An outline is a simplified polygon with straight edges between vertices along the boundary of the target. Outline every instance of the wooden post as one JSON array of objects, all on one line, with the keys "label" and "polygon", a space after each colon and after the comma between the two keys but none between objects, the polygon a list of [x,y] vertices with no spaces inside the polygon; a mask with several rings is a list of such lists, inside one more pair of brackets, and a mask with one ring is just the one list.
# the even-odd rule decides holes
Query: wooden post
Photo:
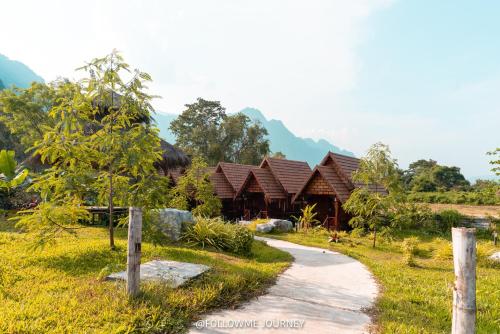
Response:
[{"label": "wooden post", "polygon": [[142,231],[142,209],[137,207],[129,207],[129,214],[128,237],[127,269],[127,293],[133,297],[139,293],[140,273],[141,253]]},{"label": "wooden post", "polygon": [[335,230],[338,231],[339,229],[339,209],[337,197],[336,196],[334,200],[335,216]]},{"label": "wooden post", "polygon": [[455,278],[455,284],[453,294],[453,305],[452,334],[468,334],[475,333],[476,307],[476,241],[474,228],[452,228],[453,254]]}]

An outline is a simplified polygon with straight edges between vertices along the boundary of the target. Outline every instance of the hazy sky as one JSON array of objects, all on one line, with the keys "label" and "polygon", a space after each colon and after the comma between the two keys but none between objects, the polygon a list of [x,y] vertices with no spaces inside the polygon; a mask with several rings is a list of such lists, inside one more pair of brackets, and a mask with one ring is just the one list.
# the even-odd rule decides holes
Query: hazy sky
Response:
[{"label": "hazy sky", "polygon": [[402,166],[421,158],[432,158],[441,163],[460,166],[468,178],[491,175],[486,152],[500,146],[500,46],[498,42],[500,1],[418,0],[397,1],[375,0],[239,1],[235,0],[165,1],[12,1],[2,0],[1,9],[0,53],[25,63],[49,82],[59,76],[76,77],[74,69],[93,57],[104,55],[114,48],[121,50],[128,63],[153,75],[152,92],[164,98],[155,102],[156,109],[177,114],[198,96],[220,100],[229,111],[237,111],[248,106],[260,109],[267,118],[280,119],[296,134],[317,139],[322,137],[361,156],[373,142],[381,141],[389,145]]}]

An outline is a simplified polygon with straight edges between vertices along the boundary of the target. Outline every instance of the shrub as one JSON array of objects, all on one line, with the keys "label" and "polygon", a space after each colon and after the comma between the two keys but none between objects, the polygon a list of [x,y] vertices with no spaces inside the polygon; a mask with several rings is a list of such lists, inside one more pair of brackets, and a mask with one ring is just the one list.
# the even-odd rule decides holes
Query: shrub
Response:
[{"label": "shrub", "polygon": [[182,237],[188,244],[195,246],[199,246],[203,248],[208,247],[212,247],[216,249],[242,255],[250,255],[253,241],[253,233],[248,229],[243,226],[230,224],[225,222],[220,218],[216,218],[196,217],[196,224],[188,228]]},{"label": "shrub", "polygon": [[435,249],[434,254],[434,258],[436,259],[443,260],[452,259],[453,257],[453,251],[451,242],[445,241],[440,246]]},{"label": "shrub", "polygon": [[404,239],[401,245],[402,253],[403,251],[403,263],[408,266],[412,267],[416,265],[414,257],[416,254],[418,250],[418,246],[419,240],[417,237],[410,237]]},{"label": "shrub", "polygon": [[450,209],[440,211],[437,215],[437,219],[439,223],[438,228],[444,232],[449,231],[452,227],[456,227],[462,221],[463,217],[464,216],[457,211],[458,210]]},{"label": "shrub", "polygon": [[366,234],[366,233],[365,229],[361,227],[356,227],[358,228],[354,228],[350,233],[351,237],[356,238],[361,238],[365,236]]},{"label": "shrub", "polygon": [[392,214],[391,221],[391,225],[400,229],[417,228],[428,228],[433,224],[434,220],[434,216],[429,206],[428,205],[409,202],[405,203],[400,203],[396,206],[396,210]]},{"label": "shrub", "polygon": [[316,218],[317,212],[315,212],[316,204],[316,203],[312,205],[306,205],[305,208],[301,209],[302,215],[299,217],[293,217],[297,222],[299,225],[300,229],[305,231],[306,232],[314,225],[312,224],[321,223]]}]

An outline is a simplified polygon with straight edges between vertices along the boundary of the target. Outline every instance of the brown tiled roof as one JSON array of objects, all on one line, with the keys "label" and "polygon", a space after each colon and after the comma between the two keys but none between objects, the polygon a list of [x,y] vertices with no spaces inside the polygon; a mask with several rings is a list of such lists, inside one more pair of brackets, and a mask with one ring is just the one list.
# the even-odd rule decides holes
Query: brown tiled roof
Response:
[{"label": "brown tiled roof", "polygon": [[179,167],[172,169],[168,170],[168,172],[167,176],[171,179],[174,184],[176,184],[180,176],[182,176],[183,173],[185,168],[183,167]]},{"label": "brown tiled roof", "polygon": [[215,172],[210,175],[210,180],[214,188],[216,195],[220,198],[226,199],[230,198],[230,199],[234,198],[235,192],[234,190],[223,173]]},{"label": "brown tiled roof", "polygon": [[311,170],[309,166],[306,162],[274,158],[269,157],[264,159],[260,166],[261,168],[267,165],[270,167],[271,171],[288,194],[294,194],[298,192],[303,183],[307,180],[311,173]]},{"label": "brown tiled roof", "polygon": [[299,191],[294,197],[292,201],[296,201],[298,197],[306,188],[309,183],[313,180],[316,175],[320,175],[324,179],[334,192],[341,202],[345,202],[348,198],[350,194],[350,190],[343,181],[335,170],[333,166],[328,165],[326,166],[316,166],[312,172],[309,177],[303,184]]},{"label": "brown tiled roof", "polygon": [[216,168],[216,172],[222,172],[225,176],[235,192],[237,192],[241,187],[247,176],[249,171],[256,166],[240,164],[223,162],[219,162]]},{"label": "brown tiled roof", "polygon": [[253,178],[255,179],[264,193],[264,195],[270,199],[286,199],[286,194],[283,188],[277,181],[273,174],[269,168],[263,167],[265,168],[254,168],[250,170],[245,181],[240,189],[237,194],[238,197],[244,191],[246,187]]}]

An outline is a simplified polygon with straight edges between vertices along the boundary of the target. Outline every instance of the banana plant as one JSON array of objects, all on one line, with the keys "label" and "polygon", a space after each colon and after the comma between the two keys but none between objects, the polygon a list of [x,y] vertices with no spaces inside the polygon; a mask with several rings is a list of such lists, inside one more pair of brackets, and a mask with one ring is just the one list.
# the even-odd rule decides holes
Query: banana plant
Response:
[{"label": "banana plant", "polygon": [[13,189],[19,186],[24,182],[28,175],[28,170],[17,165],[17,163],[14,157],[15,153],[14,151],[2,150],[0,152],[0,189],[6,190],[8,192]]}]

